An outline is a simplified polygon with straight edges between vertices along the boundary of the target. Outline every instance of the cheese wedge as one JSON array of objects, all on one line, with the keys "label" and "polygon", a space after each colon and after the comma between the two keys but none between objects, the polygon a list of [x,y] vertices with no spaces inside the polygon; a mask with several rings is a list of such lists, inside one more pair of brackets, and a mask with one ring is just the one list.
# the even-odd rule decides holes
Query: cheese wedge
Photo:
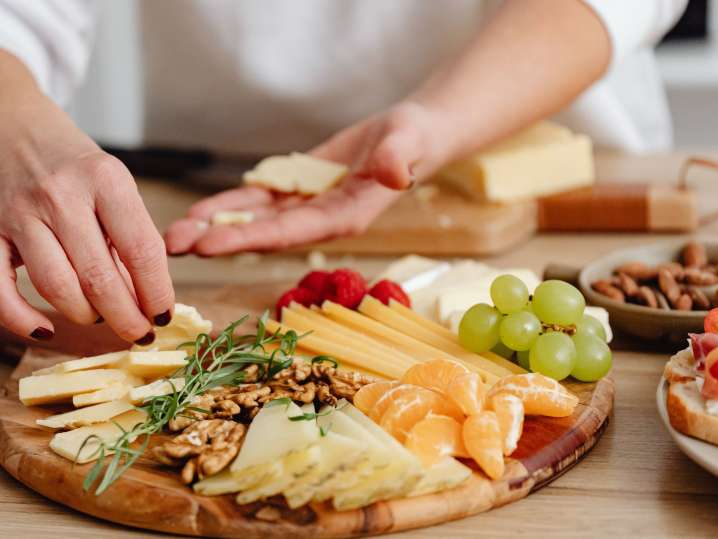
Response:
[{"label": "cheese wedge", "polygon": [[36,424],[55,429],[71,429],[88,425],[105,422],[117,416],[134,409],[134,406],[129,402],[125,400],[117,400],[83,408],[65,413],[59,414],[36,420]]},{"label": "cheese wedge", "polygon": [[[97,451],[99,447],[99,439],[106,444],[114,444],[123,434],[123,428],[126,432],[146,420],[146,415],[143,411],[132,410],[114,418],[112,422],[108,422],[87,426],[64,432],[56,433],[50,442],[49,447],[57,454],[67,459],[81,464],[98,459]],[[88,440],[83,447],[84,440]],[[106,455],[111,453],[106,451]],[[82,446],[82,452],[79,451]]]},{"label": "cheese wedge", "polygon": [[274,481],[282,475],[283,471],[282,461],[276,461],[257,468],[250,474],[245,474],[239,477],[235,476],[229,468],[228,468],[217,474],[204,479],[194,484],[193,489],[199,494],[207,496],[215,496],[234,493],[260,485],[265,483]]},{"label": "cheese wedge", "polygon": [[584,135],[576,135],[566,128],[549,122],[541,122],[515,135],[460,161],[448,166],[438,173],[439,180],[452,184],[478,200],[502,203],[548,195],[592,184],[595,178],[591,139]]},{"label": "cheese wedge", "polygon": [[164,379],[157,380],[149,384],[137,387],[131,388],[128,395],[128,400],[134,404],[140,405],[148,399],[159,396],[169,395],[180,391],[184,388],[185,382],[185,378],[173,378],[168,380]]},{"label": "cheese wedge", "polygon": [[108,387],[115,383],[125,381],[127,375],[124,371],[113,369],[95,369],[61,374],[47,374],[22,378],[19,382],[19,397],[22,403],[28,406],[70,400],[72,396],[76,394],[89,392]]},{"label": "cheese wedge", "polygon": [[128,355],[128,351],[124,350],[125,351],[113,352],[95,356],[66,361],[53,366],[38,370],[33,372],[33,375],[39,375],[57,373],[66,373],[101,368],[112,368]]},{"label": "cheese wedge", "polygon": [[174,350],[172,351],[133,351],[129,353],[127,357],[119,366],[131,374],[145,378],[156,378],[170,375],[187,365],[187,352],[184,350]]},{"label": "cheese wedge", "polygon": [[126,379],[122,382],[114,383],[106,388],[100,389],[92,392],[73,395],[72,400],[73,405],[77,408],[98,404],[115,400],[119,400],[128,396],[130,390],[134,387],[140,386],[144,384],[144,380],[128,373]]},{"label": "cheese wedge", "polygon": [[326,191],[342,179],[348,172],[348,166],[295,152],[289,155],[279,155],[266,158],[259,162],[256,167],[242,175],[246,185],[259,185],[275,191],[289,193],[296,192],[307,195],[315,195]]},{"label": "cheese wedge", "polygon": [[461,463],[452,457],[446,457],[429,468],[424,473],[421,479],[407,495],[411,497],[429,494],[453,488],[468,480],[472,473],[471,469]]},{"label": "cheese wedge", "polygon": [[212,331],[212,322],[203,318],[195,307],[178,303],[175,304],[174,313],[171,322],[167,326],[161,327],[155,327],[155,340],[150,344],[145,346],[133,345],[132,350],[137,351],[160,350],[176,350],[178,346],[187,342],[194,342],[199,335],[203,333],[208,334]]},{"label": "cheese wedge", "polygon": [[218,211],[211,215],[211,225],[225,225],[246,224],[252,222],[255,216],[253,212],[249,211]]}]

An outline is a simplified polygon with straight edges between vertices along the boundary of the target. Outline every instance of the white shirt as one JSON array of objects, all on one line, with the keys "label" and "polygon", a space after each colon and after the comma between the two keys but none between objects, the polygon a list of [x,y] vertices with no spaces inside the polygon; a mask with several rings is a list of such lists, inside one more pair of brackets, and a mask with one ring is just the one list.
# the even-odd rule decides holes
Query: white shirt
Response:
[{"label": "white shirt", "polygon": [[[457,53],[472,37],[497,0],[243,0],[153,0],[144,2],[75,0],[0,0],[0,48],[7,48],[25,62],[46,92],[61,105],[70,105],[81,126],[103,143],[130,146],[200,147],[219,151],[256,155],[308,149],[336,131],[400,100],[418,86],[440,61]],[[592,137],[597,144],[640,153],[671,147],[670,117],[652,48],[683,11],[687,0],[585,0],[605,24],[614,47],[610,71],[557,117],[565,124]],[[76,93],[86,75],[87,83]]]}]

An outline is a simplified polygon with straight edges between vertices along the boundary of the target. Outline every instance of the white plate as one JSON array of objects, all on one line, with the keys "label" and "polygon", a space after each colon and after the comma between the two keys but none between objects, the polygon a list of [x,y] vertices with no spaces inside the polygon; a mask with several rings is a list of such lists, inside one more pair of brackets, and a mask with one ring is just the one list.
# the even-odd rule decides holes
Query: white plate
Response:
[{"label": "white plate", "polygon": [[685,435],[679,432],[672,427],[669,420],[666,403],[668,388],[668,384],[665,378],[661,378],[656,395],[658,412],[669,433],[680,449],[690,458],[699,465],[714,475],[718,476],[718,446],[713,445]]}]

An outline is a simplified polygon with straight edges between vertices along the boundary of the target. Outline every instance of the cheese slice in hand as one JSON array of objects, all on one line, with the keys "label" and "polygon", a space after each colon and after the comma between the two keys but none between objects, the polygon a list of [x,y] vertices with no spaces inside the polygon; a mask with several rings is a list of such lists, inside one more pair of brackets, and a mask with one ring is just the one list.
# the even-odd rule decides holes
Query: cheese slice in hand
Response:
[{"label": "cheese slice in hand", "polygon": [[259,185],[275,191],[290,193],[295,192],[306,195],[316,195],[326,191],[342,179],[348,172],[348,166],[314,157],[309,155],[295,152],[289,155],[281,155],[268,157],[259,162],[255,168],[245,173],[243,178],[246,185]]},{"label": "cheese slice in hand", "polygon": [[39,375],[57,373],[66,373],[101,368],[109,368],[113,367],[126,357],[128,353],[127,349],[122,351],[113,352],[90,357],[86,357],[67,361],[59,363],[53,366],[38,370],[33,372],[33,375]]},{"label": "cheese slice in hand", "polygon": [[19,398],[23,404],[28,406],[70,400],[73,395],[89,392],[105,388],[116,383],[125,381],[127,375],[124,371],[116,369],[95,369],[68,373],[31,376],[20,379],[19,384]]},{"label": "cheese slice in hand", "polygon": [[[122,430],[127,431],[144,422],[147,416],[143,411],[132,410],[114,418],[111,422],[101,423],[55,434],[49,445],[54,452],[67,459],[81,464],[95,460],[99,457],[98,450],[100,441],[110,445],[115,443],[124,434]],[[84,440],[88,441],[83,447]],[[104,454],[111,454],[111,451]]]},{"label": "cheese slice in hand", "polygon": [[117,416],[134,409],[134,406],[129,402],[125,400],[117,400],[83,408],[65,413],[59,414],[36,420],[36,424],[55,429],[71,429],[88,425],[105,422]]},{"label": "cheese slice in hand", "polygon": [[172,319],[168,325],[163,327],[155,327],[155,340],[147,346],[133,345],[132,351],[147,351],[151,350],[172,351],[176,350],[182,344],[189,342],[194,342],[199,335],[203,333],[209,334],[212,329],[212,322],[203,318],[196,308],[188,305],[176,303]]},{"label": "cheese slice in hand", "polygon": [[187,365],[187,352],[183,350],[175,350],[171,351],[133,351],[129,353],[127,357],[120,365],[121,368],[134,375],[146,378],[156,378],[166,376],[174,373]]}]

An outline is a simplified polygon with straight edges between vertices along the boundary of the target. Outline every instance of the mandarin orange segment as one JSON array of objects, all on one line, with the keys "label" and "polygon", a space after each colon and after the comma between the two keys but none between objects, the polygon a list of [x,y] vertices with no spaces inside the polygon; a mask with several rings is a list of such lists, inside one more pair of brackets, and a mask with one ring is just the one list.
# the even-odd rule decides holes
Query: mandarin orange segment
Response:
[{"label": "mandarin orange segment", "polygon": [[426,417],[415,424],[406,438],[405,446],[415,455],[419,458],[425,468],[429,468],[447,456],[469,457],[469,455],[464,445],[461,424],[451,417],[429,413]]},{"label": "mandarin orange segment", "polygon": [[390,390],[398,386],[400,382],[394,381],[380,381],[368,384],[360,388],[354,396],[353,401],[354,406],[366,415],[369,415],[371,411],[381,397]]},{"label": "mandarin orange segment", "polygon": [[503,476],[505,467],[502,449],[502,438],[498,419],[496,414],[492,411],[483,411],[478,414],[470,416],[463,424],[462,435],[466,449],[470,455],[490,478],[497,479]]},{"label": "mandarin orange segment", "polygon": [[407,384],[399,384],[385,392],[375,403],[373,407],[369,412],[369,416],[374,422],[378,423],[386,410],[391,404],[395,400],[406,394],[412,394],[419,386]]},{"label": "mandarin orange segment", "polygon": [[519,440],[522,434],[524,418],[524,406],[520,398],[510,393],[503,392],[493,395],[489,403],[490,408],[495,412],[498,420],[502,438],[502,451],[505,456],[509,456],[516,448]]},{"label": "mandarin orange segment", "polygon": [[526,374],[511,375],[500,379],[491,389],[488,396],[489,400],[496,394],[503,392],[512,394],[521,399],[524,405],[524,411],[526,415],[541,415],[553,417],[565,417],[571,415],[578,403],[578,398],[556,381],[538,373],[528,373]]},{"label": "mandarin orange segment", "polygon": [[457,362],[443,359],[436,359],[414,365],[407,370],[401,378],[401,382],[416,385],[445,394],[450,383],[458,376],[469,372],[467,368]]},{"label": "mandarin orange segment", "polygon": [[448,385],[446,394],[448,398],[468,416],[477,414],[482,411],[487,390],[481,378],[477,373],[469,372],[455,377]]},{"label": "mandarin orange segment", "polygon": [[430,412],[442,408],[442,396],[428,389],[417,386],[406,385],[401,387],[407,387],[412,390],[403,393],[395,398],[388,406],[378,423],[387,432],[403,443],[411,429]]}]

